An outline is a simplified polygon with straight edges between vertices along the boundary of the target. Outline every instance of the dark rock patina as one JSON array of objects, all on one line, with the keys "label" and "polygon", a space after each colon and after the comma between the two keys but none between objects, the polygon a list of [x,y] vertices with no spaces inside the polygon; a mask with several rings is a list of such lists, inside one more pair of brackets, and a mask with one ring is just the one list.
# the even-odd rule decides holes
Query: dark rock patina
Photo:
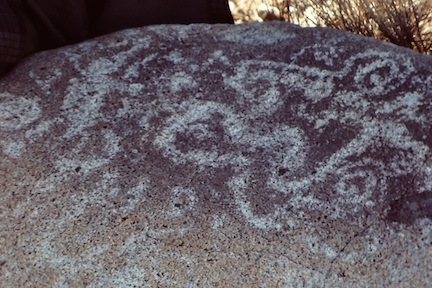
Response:
[{"label": "dark rock patina", "polygon": [[34,55],[0,83],[0,282],[12,287],[109,287],[254,287],[426,287],[432,280],[432,158],[432,58],[368,38],[326,29],[304,29],[284,23],[267,23],[241,26],[218,25],[158,26],[123,31],[77,45]]}]

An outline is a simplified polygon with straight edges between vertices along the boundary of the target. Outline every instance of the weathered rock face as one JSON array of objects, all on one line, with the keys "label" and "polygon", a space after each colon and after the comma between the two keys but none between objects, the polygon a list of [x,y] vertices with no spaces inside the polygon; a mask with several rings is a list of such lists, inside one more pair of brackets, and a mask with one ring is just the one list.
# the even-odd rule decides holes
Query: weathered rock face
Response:
[{"label": "weathered rock face", "polygon": [[432,58],[370,39],[325,29],[304,29],[284,23],[266,23],[244,26],[215,25],[159,26],[123,31],[74,46],[35,55],[0,83],[0,178],[0,281],[3,287],[252,287],[425,287],[432,281],[432,91]]}]

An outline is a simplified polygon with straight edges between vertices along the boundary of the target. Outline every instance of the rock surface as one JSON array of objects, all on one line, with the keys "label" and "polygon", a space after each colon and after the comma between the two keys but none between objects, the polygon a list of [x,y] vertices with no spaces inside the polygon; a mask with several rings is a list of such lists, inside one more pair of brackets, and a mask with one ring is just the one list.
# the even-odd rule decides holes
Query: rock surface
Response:
[{"label": "rock surface", "polygon": [[371,39],[326,29],[298,27],[284,23],[266,23],[241,26],[219,25],[157,26],[123,31],[73,46],[34,55],[0,83],[0,281],[2,287],[427,287],[432,281],[432,78],[432,58]]}]

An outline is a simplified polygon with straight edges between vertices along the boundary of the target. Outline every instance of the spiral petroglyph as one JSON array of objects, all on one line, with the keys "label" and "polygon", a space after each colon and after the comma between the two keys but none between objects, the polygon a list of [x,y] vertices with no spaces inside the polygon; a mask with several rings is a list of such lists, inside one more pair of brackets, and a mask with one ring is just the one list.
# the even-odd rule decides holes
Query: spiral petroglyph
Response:
[{"label": "spiral petroglyph", "polygon": [[[0,270],[0,282],[16,287],[37,286],[97,286],[115,283],[118,287],[143,286],[242,286],[291,287],[293,282],[306,287],[424,286],[431,278],[432,184],[432,126],[432,59],[374,40],[326,29],[303,29],[282,22],[239,26],[220,25],[158,26],[127,30],[72,46],[35,55],[0,82],[0,171],[1,175]],[[43,280],[36,275],[51,275]]]}]

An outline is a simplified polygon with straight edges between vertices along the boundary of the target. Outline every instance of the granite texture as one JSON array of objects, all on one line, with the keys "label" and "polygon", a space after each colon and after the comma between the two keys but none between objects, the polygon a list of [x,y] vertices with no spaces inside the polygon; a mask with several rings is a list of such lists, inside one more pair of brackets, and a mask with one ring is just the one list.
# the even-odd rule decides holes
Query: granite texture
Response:
[{"label": "granite texture", "polygon": [[222,25],[157,26],[122,31],[76,45],[33,55],[0,83],[0,287],[430,287],[432,276],[432,58],[372,39],[322,28],[300,28],[291,24],[273,22],[240,26]]}]

